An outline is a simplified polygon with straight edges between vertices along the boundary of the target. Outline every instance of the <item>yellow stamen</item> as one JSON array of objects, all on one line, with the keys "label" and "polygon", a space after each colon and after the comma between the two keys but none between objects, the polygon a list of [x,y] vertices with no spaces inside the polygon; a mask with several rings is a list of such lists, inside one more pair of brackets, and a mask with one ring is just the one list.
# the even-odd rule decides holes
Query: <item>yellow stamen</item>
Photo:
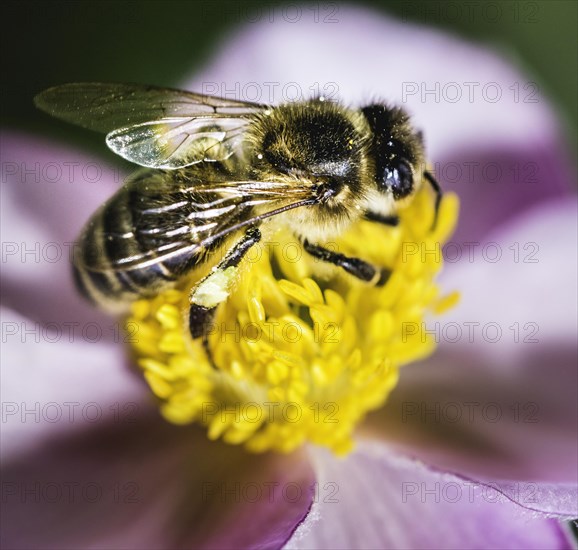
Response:
[{"label": "yellow stamen", "polygon": [[[353,429],[368,411],[381,407],[398,380],[398,367],[431,354],[436,344],[424,329],[424,318],[452,307],[458,298],[455,292],[441,298],[434,279],[442,266],[441,246],[454,229],[458,213],[457,196],[447,193],[442,201],[436,230],[432,232],[433,196],[423,187],[412,202],[400,212],[400,224],[395,228],[361,220],[331,246],[338,251],[390,269],[392,274],[384,288],[371,287],[335,267],[322,264],[305,253],[297,240],[283,230],[271,239],[279,245],[261,247],[263,252],[243,261],[238,269],[209,276],[202,287],[190,296],[195,280],[184,281],[180,287],[151,299],[136,302],[127,323],[137,361],[167,420],[180,424],[198,422],[206,426],[209,439],[221,439],[232,444],[244,444],[248,450],[289,452],[308,441],[331,448],[338,455],[351,451]],[[207,338],[213,359],[212,365],[199,338],[193,341],[188,331],[187,312],[191,301],[218,308]]]}]

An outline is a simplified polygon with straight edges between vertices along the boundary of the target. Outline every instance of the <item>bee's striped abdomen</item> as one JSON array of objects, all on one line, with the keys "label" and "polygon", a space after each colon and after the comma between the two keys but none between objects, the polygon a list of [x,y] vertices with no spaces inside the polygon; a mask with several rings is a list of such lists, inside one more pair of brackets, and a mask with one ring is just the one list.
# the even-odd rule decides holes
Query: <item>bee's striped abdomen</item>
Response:
[{"label": "bee's striped abdomen", "polygon": [[[94,215],[85,228],[80,238],[74,260],[75,278],[83,294],[92,301],[100,305],[113,309],[139,297],[153,295],[163,288],[171,285],[178,277],[160,262],[154,262],[154,255],[145,247],[151,243],[141,242],[140,234],[136,229],[134,207],[135,193],[124,189],[119,192]],[[196,254],[192,253],[187,259],[190,263]]]},{"label": "bee's striped abdomen", "polygon": [[[216,193],[196,190],[189,177],[183,179],[177,172],[145,171],[137,174],[103,206],[97,211],[83,230],[75,251],[74,266],[76,283],[83,294],[94,303],[112,310],[124,309],[127,302],[143,297],[150,297],[175,284],[185,274],[203,263],[208,255],[222,244],[224,238],[212,238],[219,228],[230,227],[247,208],[237,208],[236,201]],[[206,168],[202,175],[217,178],[218,173],[205,174]]]}]

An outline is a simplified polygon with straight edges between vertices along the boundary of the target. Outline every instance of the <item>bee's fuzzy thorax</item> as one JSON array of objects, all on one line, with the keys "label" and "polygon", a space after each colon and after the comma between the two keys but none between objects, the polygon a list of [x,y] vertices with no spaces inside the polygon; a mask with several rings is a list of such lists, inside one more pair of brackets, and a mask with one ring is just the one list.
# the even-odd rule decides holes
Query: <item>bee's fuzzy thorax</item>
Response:
[{"label": "bee's fuzzy thorax", "polygon": [[364,116],[358,111],[352,110],[336,103],[313,99],[306,102],[285,104],[257,114],[247,134],[248,151],[247,156],[255,162],[255,174],[257,179],[292,182],[297,186],[310,189],[311,194],[318,199],[315,206],[292,213],[286,217],[297,234],[311,238],[339,234],[353,220],[358,218],[361,205],[365,204],[372,166],[369,156],[371,144],[368,138],[369,128]]}]

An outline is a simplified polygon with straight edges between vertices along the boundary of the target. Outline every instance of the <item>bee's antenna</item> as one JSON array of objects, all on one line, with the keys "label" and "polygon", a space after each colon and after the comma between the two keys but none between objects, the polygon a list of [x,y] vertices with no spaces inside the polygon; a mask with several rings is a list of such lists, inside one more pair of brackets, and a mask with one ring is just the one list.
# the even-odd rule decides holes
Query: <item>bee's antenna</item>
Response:
[{"label": "bee's antenna", "polygon": [[211,236],[205,244],[221,238],[237,230],[247,226],[251,226],[268,218],[299,207],[313,205],[319,202],[313,198],[309,198],[293,203],[284,206],[237,223]]},{"label": "bee's antenna", "polygon": [[425,170],[424,175],[426,179],[436,194],[434,220],[432,226],[432,231],[436,229],[438,218],[439,209],[441,201],[443,194],[443,192],[439,184],[431,172]]}]

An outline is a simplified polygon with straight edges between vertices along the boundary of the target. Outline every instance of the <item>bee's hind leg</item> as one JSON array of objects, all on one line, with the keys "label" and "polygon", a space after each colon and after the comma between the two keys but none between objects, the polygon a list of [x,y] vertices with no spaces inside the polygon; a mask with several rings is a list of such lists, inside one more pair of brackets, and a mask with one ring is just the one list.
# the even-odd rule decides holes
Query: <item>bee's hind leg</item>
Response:
[{"label": "bee's hind leg", "polygon": [[245,234],[227,253],[221,262],[191,290],[189,299],[190,303],[189,316],[189,331],[193,339],[202,338],[203,345],[212,366],[215,366],[209,346],[208,338],[216,311],[219,304],[226,300],[236,277],[237,267],[249,249],[261,240],[261,231],[256,227],[250,227]]},{"label": "bee's hind leg", "polygon": [[212,367],[216,369],[209,346],[208,338],[212,325],[213,320],[216,310],[216,306],[212,308],[208,308],[197,304],[191,304],[189,310],[189,329],[192,339],[202,338],[202,343],[208,359]]},{"label": "bee's hind leg", "polygon": [[392,273],[384,268],[378,268],[367,262],[358,258],[350,257],[323,247],[319,245],[313,244],[306,240],[303,240],[303,248],[312,256],[326,262],[331,263],[342,268],[349,273],[361,280],[377,286],[382,286],[386,283]]}]

